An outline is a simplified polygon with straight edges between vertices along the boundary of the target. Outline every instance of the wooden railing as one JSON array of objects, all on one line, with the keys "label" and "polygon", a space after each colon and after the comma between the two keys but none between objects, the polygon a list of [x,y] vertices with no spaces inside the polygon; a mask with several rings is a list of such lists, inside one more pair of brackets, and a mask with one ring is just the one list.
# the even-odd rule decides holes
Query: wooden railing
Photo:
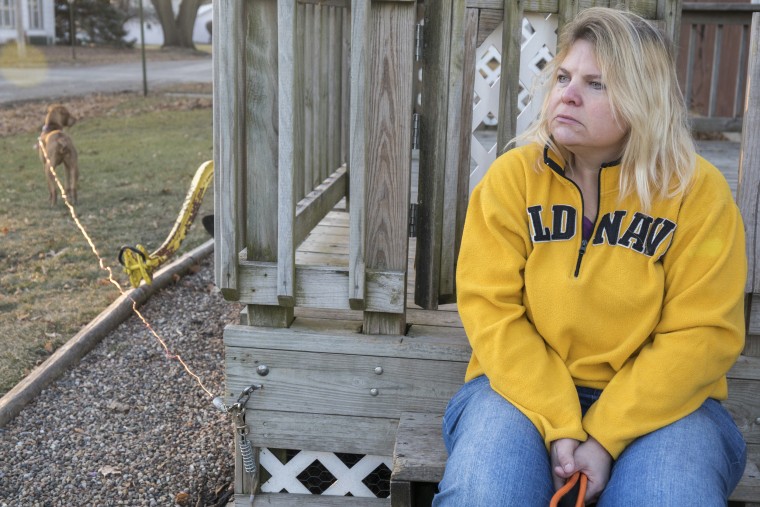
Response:
[{"label": "wooden railing", "polygon": [[279,288],[276,293],[284,304],[292,305],[293,281],[287,274],[293,271],[292,259],[295,249],[322,218],[347,192],[350,14],[346,4],[324,5],[309,0],[243,3],[219,0],[215,23],[228,29],[216,34],[214,100],[218,105],[215,109],[216,209],[221,237],[217,250],[218,283],[230,298],[238,299],[238,257],[242,251],[247,260],[279,262]]},{"label": "wooden railing", "polygon": [[[736,3],[706,3],[684,2],[682,12],[682,27],[680,45],[681,64],[685,63],[685,74],[682,85],[686,101],[690,108],[692,126],[695,132],[741,132],[747,78],[746,74],[751,17],[753,12],[760,12],[760,4]],[[727,41],[733,43],[728,48]]]},{"label": "wooden railing", "polygon": [[[413,40],[416,3],[406,0],[376,2],[337,0],[214,0],[214,64],[215,228],[218,232],[215,251],[216,282],[225,298],[245,304],[250,325],[284,327],[294,319],[294,307],[364,310],[364,332],[402,334],[405,328],[408,209],[411,157]],[[342,266],[296,264],[295,250],[308,234],[341,199],[350,194],[349,260]]]}]

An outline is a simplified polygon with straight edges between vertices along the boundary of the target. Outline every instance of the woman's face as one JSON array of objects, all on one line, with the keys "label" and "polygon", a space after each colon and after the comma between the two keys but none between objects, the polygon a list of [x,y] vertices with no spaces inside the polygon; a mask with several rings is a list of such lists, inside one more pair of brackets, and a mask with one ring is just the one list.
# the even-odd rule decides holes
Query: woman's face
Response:
[{"label": "woman's face", "polygon": [[559,67],[556,80],[549,97],[549,107],[550,131],[555,141],[566,148],[576,156],[602,162],[612,161],[620,157],[628,128],[615,120],[592,44],[586,40],[580,39],[573,44]]}]

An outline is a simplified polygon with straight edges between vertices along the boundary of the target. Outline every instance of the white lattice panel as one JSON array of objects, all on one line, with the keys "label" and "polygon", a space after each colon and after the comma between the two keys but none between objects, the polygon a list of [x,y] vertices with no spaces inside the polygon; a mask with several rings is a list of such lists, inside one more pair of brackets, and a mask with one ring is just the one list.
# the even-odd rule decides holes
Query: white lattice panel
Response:
[{"label": "white lattice panel", "polygon": [[[499,86],[501,71],[502,23],[486,39],[476,51],[476,70],[474,90],[471,154],[473,162],[470,175],[470,191],[479,182],[500,151],[495,142],[495,133],[486,129],[498,124],[499,96]],[[556,45],[556,33],[557,23],[556,16],[550,15],[528,13],[523,20],[520,66],[519,73],[520,89],[518,93],[518,107],[520,111],[517,120],[517,133],[523,132],[538,114],[543,97],[536,94],[531,100],[535,80],[544,64],[552,59]]]},{"label": "white lattice panel", "polygon": [[327,452],[301,451],[284,464],[267,449],[261,448],[259,457],[261,465],[272,477],[261,485],[261,492],[276,493],[284,491],[291,493],[309,494],[311,493],[298,477],[317,460],[335,479],[329,487],[321,493],[324,495],[345,496],[349,494],[355,497],[376,497],[363,481],[380,466],[384,465],[390,470],[392,457],[365,455],[355,465],[349,467],[333,453]]}]

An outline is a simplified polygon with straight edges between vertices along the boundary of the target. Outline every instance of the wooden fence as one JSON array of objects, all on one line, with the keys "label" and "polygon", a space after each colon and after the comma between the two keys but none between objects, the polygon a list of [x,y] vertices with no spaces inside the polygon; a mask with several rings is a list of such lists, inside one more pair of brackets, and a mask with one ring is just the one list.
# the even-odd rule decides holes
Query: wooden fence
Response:
[{"label": "wooden fence", "polygon": [[750,28],[752,12],[760,12],[760,4],[738,3],[704,3],[684,2],[682,13],[682,24],[680,40],[679,67],[686,101],[692,112],[691,120],[693,129],[698,132],[741,132],[747,80],[746,74],[750,37]]}]

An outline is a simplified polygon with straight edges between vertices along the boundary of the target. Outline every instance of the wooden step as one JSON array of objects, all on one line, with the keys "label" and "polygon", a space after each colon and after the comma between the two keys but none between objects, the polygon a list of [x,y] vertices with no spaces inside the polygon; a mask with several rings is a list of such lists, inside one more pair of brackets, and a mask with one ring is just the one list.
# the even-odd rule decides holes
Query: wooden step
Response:
[{"label": "wooden step", "polygon": [[[392,507],[401,507],[426,505],[412,500],[421,496],[418,490],[421,483],[438,483],[443,475],[447,454],[442,438],[441,422],[443,417],[439,414],[405,413],[400,418],[393,458],[393,465],[391,477],[391,491]],[[750,451],[743,477],[731,496],[730,501],[749,502],[760,502],[760,472],[758,465],[757,446],[750,445]]]}]

